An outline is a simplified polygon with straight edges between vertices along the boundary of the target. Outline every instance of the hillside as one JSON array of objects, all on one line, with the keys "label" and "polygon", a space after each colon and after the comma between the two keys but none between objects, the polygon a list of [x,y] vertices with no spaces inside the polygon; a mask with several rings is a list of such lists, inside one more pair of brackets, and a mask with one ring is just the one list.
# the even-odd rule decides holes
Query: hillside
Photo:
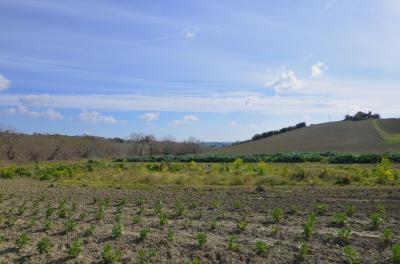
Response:
[{"label": "hillside", "polygon": [[353,152],[357,153],[370,152],[377,152],[381,153],[395,151],[400,151],[400,119],[381,119],[379,120],[351,121],[344,121],[332,122],[314,125],[267,138],[216,150],[215,153],[232,154],[278,153],[283,152],[333,151],[342,152]]}]

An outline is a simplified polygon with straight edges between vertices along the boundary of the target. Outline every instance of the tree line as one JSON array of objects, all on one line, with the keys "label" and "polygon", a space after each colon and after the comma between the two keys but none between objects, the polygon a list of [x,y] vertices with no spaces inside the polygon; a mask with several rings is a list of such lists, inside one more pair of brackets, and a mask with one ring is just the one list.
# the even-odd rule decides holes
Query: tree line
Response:
[{"label": "tree line", "polygon": [[162,139],[158,139],[154,136],[134,133],[128,139],[117,138],[106,138],[94,136],[70,136],[54,134],[40,134],[36,133],[31,135],[6,130],[0,132],[0,161],[11,162],[30,162],[43,161],[66,160],[94,159],[98,158],[105,159],[114,159],[119,157],[123,157],[137,155],[180,155],[204,152],[204,148],[199,140],[191,137],[182,142],[178,142],[172,137],[166,137]]}]

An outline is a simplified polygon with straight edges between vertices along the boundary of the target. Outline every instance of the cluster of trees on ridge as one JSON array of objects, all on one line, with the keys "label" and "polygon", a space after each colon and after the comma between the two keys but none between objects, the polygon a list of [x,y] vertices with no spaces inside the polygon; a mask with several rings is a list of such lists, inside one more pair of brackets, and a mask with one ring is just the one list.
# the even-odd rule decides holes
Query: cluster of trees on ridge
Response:
[{"label": "cluster of trees on ridge", "polygon": [[380,115],[378,113],[372,114],[372,112],[370,111],[367,113],[360,111],[359,111],[353,116],[352,116],[348,114],[346,115],[344,120],[342,121],[360,121],[370,119],[380,119]]}]

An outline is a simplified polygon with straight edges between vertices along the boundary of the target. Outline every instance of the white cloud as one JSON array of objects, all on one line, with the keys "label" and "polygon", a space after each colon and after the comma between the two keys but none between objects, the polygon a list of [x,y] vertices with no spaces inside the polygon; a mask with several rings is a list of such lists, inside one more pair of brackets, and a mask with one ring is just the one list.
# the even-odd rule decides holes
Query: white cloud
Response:
[{"label": "white cloud", "polygon": [[326,64],[322,62],[317,62],[317,63],[311,66],[311,73],[312,77],[316,78],[317,77],[323,74],[324,72],[327,68]]},{"label": "white cloud", "polygon": [[174,126],[178,126],[182,125],[191,124],[191,123],[199,121],[199,118],[193,115],[186,115],[181,119],[177,120],[173,120],[175,121],[169,123],[169,125]]},{"label": "white cloud", "polygon": [[308,115],[306,115],[303,117],[304,123],[305,121],[308,126],[310,124],[312,120],[312,116]]},{"label": "white cloud", "polygon": [[249,124],[249,127],[252,129],[258,129],[258,126],[255,124]]},{"label": "white cloud", "polygon": [[0,111],[0,116],[9,115],[13,115],[17,113],[17,112],[16,108],[12,107],[13,108],[8,108]]},{"label": "white cloud", "polygon": [[0,91],[4,91],[8,89],[10,87],[11,83],[11,81],[6,78],[2,75],[0,73]]},{"label": "white cloud", "polygon": [[89,111],[83,110],[78,116],[76,119],[79,121],[88,122],[88,123],[97,124],[112,124],[127,123],[127,121],[123,120],[118,120],[115,118],[111,116],[106,116],[102,115],[98,112],[94,111]]},{"label": "white cloud", "polygon": [[252,106],[258,102],[258,97],[256,96],[251,96],[247,97],[244,103],[245,106]]},{"label": "white cloud", "polygon": [[229,121],[231,122],[228,122],[227,126],[230,128],[235,128],[239,125],[234,121]]},{"label": "white cloud", "polygon": [[45,111],[40,112],[38,111],[33,111],[29,110],[26,106],[21,105],[19,106],[18,107],[18,113],[33,118],[45,118],[53,120],[60,120],[64,119],[63,115],[62,114],[58,112],[53,110],[54,109],[49,109]]},{"label": "white cloud", "polygon": [[45,118],[53,120],[60,120],[64,119],[63,115],[60,113],[50,108],[45,111],[31,111],[28,107],[21,105],[17,107],[8,108],[1,111],[0,110],[0,115],[12,115],[19,114],[32,118]]},{"label": "white cloud", "polygon": [[274,88],[275,89],[277,93],[282,93],[296,91],[302,88],[303,84],[304,81],[297,78],[294,72],[295,71],[283,69],[280,73],[277,74],[274,80],[265,84],[266,87]]},{"label": "white cloud", "polygon": [[193,39],[195,38],[197,33],[199,30],[199,28],[197,27],[187,27],[189,28],[185,28],[182,32],[184,36],[185,39],[188,40]]},{"label": "white cloud", "polygon": [[19,101],[24,105],[33,105],[38,106],[47,105],[52,102],[52,97],[48,94],[31,94],[29,95],[24,95],[19,98]]},{"label": "white cloud", "polygon": [[139,116],[140,119],[146,122],[150,122],[157,121],[159,119],[160,113],[158,112],[149,112],[147,113],[142,114],[144,115]]}]

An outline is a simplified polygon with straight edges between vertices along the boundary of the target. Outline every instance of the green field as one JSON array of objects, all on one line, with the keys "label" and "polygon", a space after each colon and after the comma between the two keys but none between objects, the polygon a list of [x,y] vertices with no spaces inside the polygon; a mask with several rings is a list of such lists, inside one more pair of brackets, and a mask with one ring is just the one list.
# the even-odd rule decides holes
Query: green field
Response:
[{"label": "green field", "polygon": [[98,161],[51,163],[43,163],[22,166],[10,165],[0,168],[0,177],[4,179],[19,178],[32,178],[37,180],[54,182],[66,185],[99,186],[130,187],[148,187],[165,185],[188,186],[204,186],[208,185],[225,186],[238,186],[313,185],[398,185],[400,181],[400,170],[398,164],[394,164],[387,158],[383,158],[378,164],[331,164],[319,162],[309,163],[268,163],[263,161],[248,163],[238,158],[231,162],[212,163],[182,162],[114,162]]}]

